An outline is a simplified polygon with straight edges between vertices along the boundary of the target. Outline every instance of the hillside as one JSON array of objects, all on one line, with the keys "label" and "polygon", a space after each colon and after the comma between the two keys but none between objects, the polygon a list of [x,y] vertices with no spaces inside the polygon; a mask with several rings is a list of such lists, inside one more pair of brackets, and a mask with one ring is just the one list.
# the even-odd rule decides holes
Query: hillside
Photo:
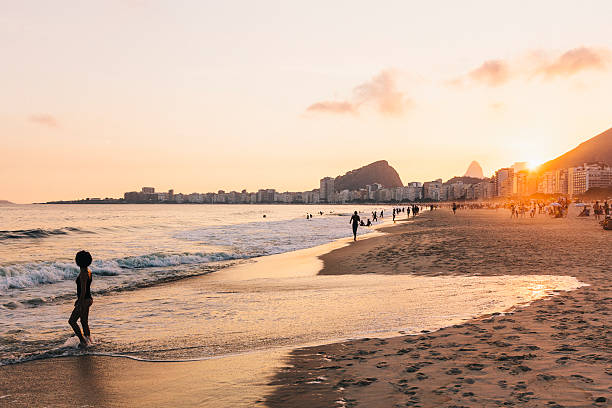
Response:
[{"label": "hillside", "polygon": [[0,205],[10,205],[15,204],[7,200],[0,200]]},{"label": "hillside", "polygon": [[347,189],[350,190],[358,190],[370,184],[379,183],[387,188],[404,186],[396,170],[388,164],[386,160],[381,160],[357,169],[349,171],[345,175],[336,177],[335,182],[335,190],[340,191]]},{"label": "hillside", "polygon": [[585,163],[594,162],[603,162],[612,166],[612,127],[604,132],[582,143],[575,148],[560,156],[543,164],[538,168],[538,172],[544,172],[558,169],[571,167]]},{"label": "hillside", "polygon": [[457,176],[450,179],[443,184],[450,184],[462,182],[464,184],[476,184],[485,181],[485,179],[484,178],[472,177],[466,177],[468,176],[461,177]]}]

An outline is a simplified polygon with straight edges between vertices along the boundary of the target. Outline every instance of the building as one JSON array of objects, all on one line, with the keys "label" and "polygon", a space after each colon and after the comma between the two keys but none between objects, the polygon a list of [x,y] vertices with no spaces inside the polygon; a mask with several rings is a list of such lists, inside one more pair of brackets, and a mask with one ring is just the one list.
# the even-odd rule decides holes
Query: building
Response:
[{"label": "building", "polygon": [[442,179],[438,179],[433,181],[423,183],[423,199],[429,201],[440,201],[440,194],[442,186]]},{"label": "building", "polygon": [[257,203],[275,203],[276,193],[275,189],[259,189],[257,193],[257,197],[256,199]]},{"label": "building", "polygon": [[515,182],[516,187],[515,192],[518,196],[524,197],[530,195],[529,190],[529,170],[521,170],[516,173]]},{"label": "building", "polygon": [[555,171],[554,192],[556,194],[568,194],[568,169],[560,169]]},{"label": "building", "polygon": [[602,163],[598,163],[588,164],[586,163],[581,166],[569,168],[568,171],[568,194],[571,196],[582,194],[592,188],[603,188],[612,186],[612,168]]},{"label": "building", "polygon": [[155,188],[151,187],[142,187],[141,192],[144,194],[154,194],[155,192]]},{"label": "building", "polygon": [[321,202],[330,203],[334,203],[335,187],[335,179],[331,177],[326,177],[320,180],[320,193],[319,198]]},{"label": "building", "polygon": [[496,196],[501,197],[509,197],[513,195],[514,191],[514,168],[503,168],[496,171],[495,177],[496,183]]}]

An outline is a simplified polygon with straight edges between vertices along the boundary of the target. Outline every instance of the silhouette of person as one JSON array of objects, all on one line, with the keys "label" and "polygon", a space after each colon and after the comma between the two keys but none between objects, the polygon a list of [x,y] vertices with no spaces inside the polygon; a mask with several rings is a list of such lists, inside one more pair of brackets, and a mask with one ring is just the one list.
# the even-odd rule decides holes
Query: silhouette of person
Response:
[{"label": "silhouette of person", "polygon": [[[79,339],[81,347],[87,347],[89,341],[91,343],[88,321],[89,310],[93,302],[90,289],[92,278],[91,272],[88,267],[92,264],[92,257],[90,253],[86,251],[80,251],[76,254],[75,261],[80,268],[80,272],[76,279],[77,291],[77,300],[75,301],[74,308],[69,319],[69,323],[72,328]],[[76,322],[80,319],[83,332]]]},{"label": "silhouette of person", "polygon": [[356,241],[356,237],[358,226],[359,226],[360,218],[357,211],[355,211],[350,220],[350,223],[352,223],[353,234],[354,236],[354,241]]}]

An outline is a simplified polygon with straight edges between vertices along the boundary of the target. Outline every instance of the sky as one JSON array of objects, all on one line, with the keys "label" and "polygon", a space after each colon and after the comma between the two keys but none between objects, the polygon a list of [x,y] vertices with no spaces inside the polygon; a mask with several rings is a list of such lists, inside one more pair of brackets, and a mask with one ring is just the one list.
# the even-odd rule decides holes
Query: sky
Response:
[{"label": "sky", "polygon": [[320,177],[335,176],[377,160],[386,160],[396,169],[405,183],[462,175],[472,160],[478,160],[487,176],[520,160],[536,164],[556,157],[612,126],[612,2],[608,1],[370,1],[149,1],[145,0],[61,2],[0,0],[0,198],[20,203],[91,197],[118,197],[147,185],[183,193],[268,188],[284,191],[301,191],[318,188]]}]

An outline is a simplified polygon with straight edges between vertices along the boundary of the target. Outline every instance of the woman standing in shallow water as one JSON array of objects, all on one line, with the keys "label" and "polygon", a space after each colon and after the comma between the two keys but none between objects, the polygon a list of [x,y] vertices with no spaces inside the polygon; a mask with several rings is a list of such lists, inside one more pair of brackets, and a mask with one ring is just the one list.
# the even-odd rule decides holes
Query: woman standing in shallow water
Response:
[{"label": "woman standing in shallow water", "polygon": [[[77,291],[77,299],[74,306],[75,306],[69,319],[69,323],[80,341],[80,346],[86,347],[90,341],[90,331],[88,323],[88,319],[89,309],[93,302],[90,290],[92,279],[92,274],[88,267],[92,264],[92,258],[90,253],[86,251],[79,251],[76,255],[75,260],[80,269],[80,272],[76,279]],[[77,323],[80,318],[83,332]]]}]

